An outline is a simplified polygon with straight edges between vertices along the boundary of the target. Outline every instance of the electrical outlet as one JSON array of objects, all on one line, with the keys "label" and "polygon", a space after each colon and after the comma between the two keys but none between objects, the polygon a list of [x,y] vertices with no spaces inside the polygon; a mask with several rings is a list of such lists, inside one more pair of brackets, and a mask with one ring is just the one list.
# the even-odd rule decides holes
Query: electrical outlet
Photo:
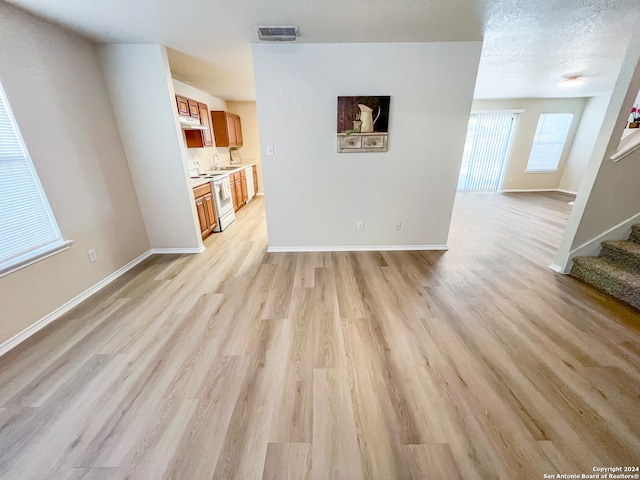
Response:
[{"label": "electrical outlet", "polygon": [[398,231],[402,229],[402,223],[399,219],[396,223],[395,228],[396,231]]},{"label": "electrical outlet", "polygon": [[274,146],[272,145],[266,145],[266,155],[269,156],[274,156]]},{"label": "electrical outlet", "polygon": [[91,249],[87,252],[91,263],[96,262],[98,259],[95,249]]},{"label": "electrical outlet", "polygon": [[364,229],[364,222],[362,221],[358,221],[357,223],[356,230],[359,231],[363,231]]}]

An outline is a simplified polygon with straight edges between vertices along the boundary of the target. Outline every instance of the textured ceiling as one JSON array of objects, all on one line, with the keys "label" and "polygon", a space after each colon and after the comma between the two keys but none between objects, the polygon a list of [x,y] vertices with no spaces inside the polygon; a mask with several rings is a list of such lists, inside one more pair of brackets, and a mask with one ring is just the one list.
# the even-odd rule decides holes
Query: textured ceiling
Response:
[{"label": "textured ceiling", "polygon": [[[640,18],[640,2],[636,0],[569,0],[565,1],[541,0],[529,1],[512,0],[488,2],[485,14],[485,35],[476,92],[476,98],[589,96],[610,92],[613,88],[628,44]],[[582,87],[567,89],[557,85],[564,75],[583,75],[585,82]]]},{"label": "textured ceiling", "polygon": [[[174,76],[227,100],[250,100],[255,98],[250,44],[257,39],[252,26],[260,24],[294,24],[300,27],[300,42],[371,42],[485,40],[476,89],[476,98],[587,96],[608,92],[612,89],[632,32],[640,18],[640,1],[634,0],[250,0],[8,0],[12,4],[63,25],[99,42],[160,43],[168,47],[171,66]],[[585,86],[570,91],[556,86],[562,77],[570,74],[584,74]]]}]

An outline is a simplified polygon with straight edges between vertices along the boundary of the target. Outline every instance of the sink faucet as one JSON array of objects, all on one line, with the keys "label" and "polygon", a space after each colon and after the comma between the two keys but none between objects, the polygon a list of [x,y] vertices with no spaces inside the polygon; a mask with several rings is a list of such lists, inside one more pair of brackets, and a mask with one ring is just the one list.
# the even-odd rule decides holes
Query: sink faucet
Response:
[{"label": "sink faucet", "polygon": [[213,169],[215,170],[217,169],[217,165],[219,160],[219,156],[216,152],[213,156]]}]

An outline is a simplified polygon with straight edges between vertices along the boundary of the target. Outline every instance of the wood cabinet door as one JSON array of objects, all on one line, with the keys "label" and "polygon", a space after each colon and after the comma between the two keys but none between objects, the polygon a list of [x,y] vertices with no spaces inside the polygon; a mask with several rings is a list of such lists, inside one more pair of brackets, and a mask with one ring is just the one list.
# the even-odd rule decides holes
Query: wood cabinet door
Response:
[{"label": "wood cabinet door", "polygon": [[243,198],[242,188],[242,184],[239,180],[236,184],[236,194],[238,201],[238,209],[242,208],[244,206],[245,202]]},{"label": "wood cabinet door", "polygon": [[181,116],[190,116],[188,101],[186,98],[178,95],[175,95],[176,99],[178,115]]},{"label": "wood cabinet door", "polygon": [[234,126],[236,142],[235,141],[236,146],[241,147],[243,144],[243,138],[242,134],[241,121],[239,116],[237,115],[233,115],[234,119]]},{"label": "wood cabinet door", "polygon": [[246,204],[246,202],[248,199],[248,191],[247,187],[246,174],[245,170],[241,170],[239,173],[240,177],[240,184],[242,197],[242,202]]},{"label": "wood cabinet door", "polygon": [[202,140],[203,146],[213,146],[213,136],[211,128],[211,123],[208,108],[206,104],[198,103],[200,119],[200,122],[202,126],[206,127],[206,129],[201,131],[202,136]]},{"label": "wood cabinet door", "polygon": [[238,208],[239,210],[244,204],[242,188],[242,184],[240,174],[239,172],[234,174],[234,183]]},{"label": "wood cabinet door", "polygon": [[204,238],[210,233],[210,229],[209,222],[207,216],[204,197],[205,196],[197,198],[195,200],[198,217],[202,238]]},{"label": "wood cabinet door", "polygon": [[230,187],[232,199],[233,207],[234,205],[234,211],[238,211],[238,202],[236,194],[236,186],[235,177],[231,176],[230,177]]},{"label": "wood cabinet door", "polygon": [[188,103],[189,111],[189,116],[200,119],[200,111],[198,106],[198,102],[195,101],[191,99],[187,99]]},{"label": "wood cabinet door", "polygon": [[217,216],[215,210],[214,201],[212,193],[208,193],[203,197],[205,210],[205,215],[206,213],[208,223],[208,227],[211,232],[213,231],[217,223]]},{"label": "wood cabinet door", "polygon": [[258,183],[257,168],[254,164],[252,167],[254,184],[254,193],[257,194],[258,190]]},{"label": "wood cabinet door", "polygon": [[222,111],[211,111],[211,116],[213,131],[214,131],[215,145],[219,147],[228,147],[229,145],[228,131],[227,116],[226,112]]},{"label": "wood cabinet door", "polygon": [[237,141],[235,124],[234,117],[232,114],[227,113],[226,116],[227,133],[228,139],[228,146],[233,147],[237,146]]}]

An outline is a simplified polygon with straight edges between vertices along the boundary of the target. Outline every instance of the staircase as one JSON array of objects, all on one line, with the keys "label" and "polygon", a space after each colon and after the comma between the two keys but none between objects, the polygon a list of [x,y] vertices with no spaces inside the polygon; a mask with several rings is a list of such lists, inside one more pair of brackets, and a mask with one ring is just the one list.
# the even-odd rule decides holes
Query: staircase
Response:
[{"label": "staircase", "polygon": [[632,232],[628,240],[610,240],[602,242],[602,248],[598,257],[574,257],[571,272],[572,276],[592,286],[601,291],[613,296],[640,310],[640,224],[634,224],[632,228]]}]

